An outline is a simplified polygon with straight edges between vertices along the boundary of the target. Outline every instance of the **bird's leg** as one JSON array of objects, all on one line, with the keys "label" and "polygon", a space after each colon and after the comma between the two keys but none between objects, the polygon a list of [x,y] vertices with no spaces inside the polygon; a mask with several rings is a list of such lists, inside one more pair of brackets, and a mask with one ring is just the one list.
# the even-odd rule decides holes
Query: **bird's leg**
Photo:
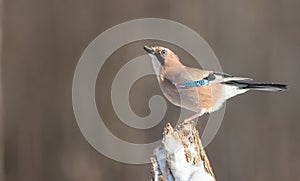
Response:
[{"label": "bird's leg", "polygon": [[[192,121],[195,123],[196,126],[197,124],[198,119],[195,118],[201,117],[199,116],[202,116],[205,112],[204,111],[200,111],[200,112],[190,117],[186,118],[183,122],[188,123]],[[196,119],[195,121],[194,119],[195,119]]]}]

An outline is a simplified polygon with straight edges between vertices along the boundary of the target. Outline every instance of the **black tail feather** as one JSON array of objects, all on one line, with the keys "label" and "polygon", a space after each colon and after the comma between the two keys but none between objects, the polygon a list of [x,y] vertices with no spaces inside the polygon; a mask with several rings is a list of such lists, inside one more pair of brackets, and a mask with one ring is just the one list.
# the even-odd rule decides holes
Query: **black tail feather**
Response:
[{"label": "black tail feather", "polygon": [[238,81],[227,81],[229,82],[224,82],[224,84],[235,86],[239,88],[240,89],[251,89],[256,90],[273,91],[282,91],[287,89],[287,85],[282,84],[270,83],[260,83],[256,82]]}]

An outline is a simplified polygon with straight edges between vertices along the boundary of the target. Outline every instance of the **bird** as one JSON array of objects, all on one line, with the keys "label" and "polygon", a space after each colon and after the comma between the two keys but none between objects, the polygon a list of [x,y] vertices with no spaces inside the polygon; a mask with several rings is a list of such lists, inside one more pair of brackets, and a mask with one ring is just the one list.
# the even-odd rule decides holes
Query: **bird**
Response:
[{"label": "bird", "polygon": [[215,112],[221,108],[225,101],[235,96],[246,92],[250,90],[268,91],[273,92],[282,91],[287,89],[287,85],[283,84],[254,82],[252,78],[238,77],[225,73],[208,70],[204,70],[186,66],[182,63],[177,55],[169,49],[161,46],[144,46],[144,50],[152,57],[152,64],[155,70],[160,88],[164,96],[173,104],[179,107],[195,112],[195,114],[185,119],[184,122],[189,122],[194,121],[197,123],[198,118],[207,113]]}]

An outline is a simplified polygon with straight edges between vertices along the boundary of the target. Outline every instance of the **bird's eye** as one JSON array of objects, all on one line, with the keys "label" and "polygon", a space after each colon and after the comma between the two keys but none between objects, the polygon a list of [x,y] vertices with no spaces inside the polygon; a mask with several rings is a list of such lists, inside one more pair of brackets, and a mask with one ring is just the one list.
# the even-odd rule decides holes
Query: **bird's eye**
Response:
[{"label": "bird's eye", "polygon": [[167,52],[167,51],[163,49],[162,51],[161,49],[161,54],[162,56],[166,56]]}]

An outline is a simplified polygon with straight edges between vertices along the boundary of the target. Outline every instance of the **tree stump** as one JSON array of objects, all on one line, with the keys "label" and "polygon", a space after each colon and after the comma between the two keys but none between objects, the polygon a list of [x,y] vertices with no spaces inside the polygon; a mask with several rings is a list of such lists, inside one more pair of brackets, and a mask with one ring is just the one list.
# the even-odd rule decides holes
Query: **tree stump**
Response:
[{"label": "tree stump", "polygon": [[155,149],[151,158],[152,166],[152,181],[216,181],[213,171],[201,142],[198,131],[195,126],[195,124],[191,122],[187,123],[185,122],[180,123],[174,128],[168,123],[164,129],[163,138],[162,144]]}]

